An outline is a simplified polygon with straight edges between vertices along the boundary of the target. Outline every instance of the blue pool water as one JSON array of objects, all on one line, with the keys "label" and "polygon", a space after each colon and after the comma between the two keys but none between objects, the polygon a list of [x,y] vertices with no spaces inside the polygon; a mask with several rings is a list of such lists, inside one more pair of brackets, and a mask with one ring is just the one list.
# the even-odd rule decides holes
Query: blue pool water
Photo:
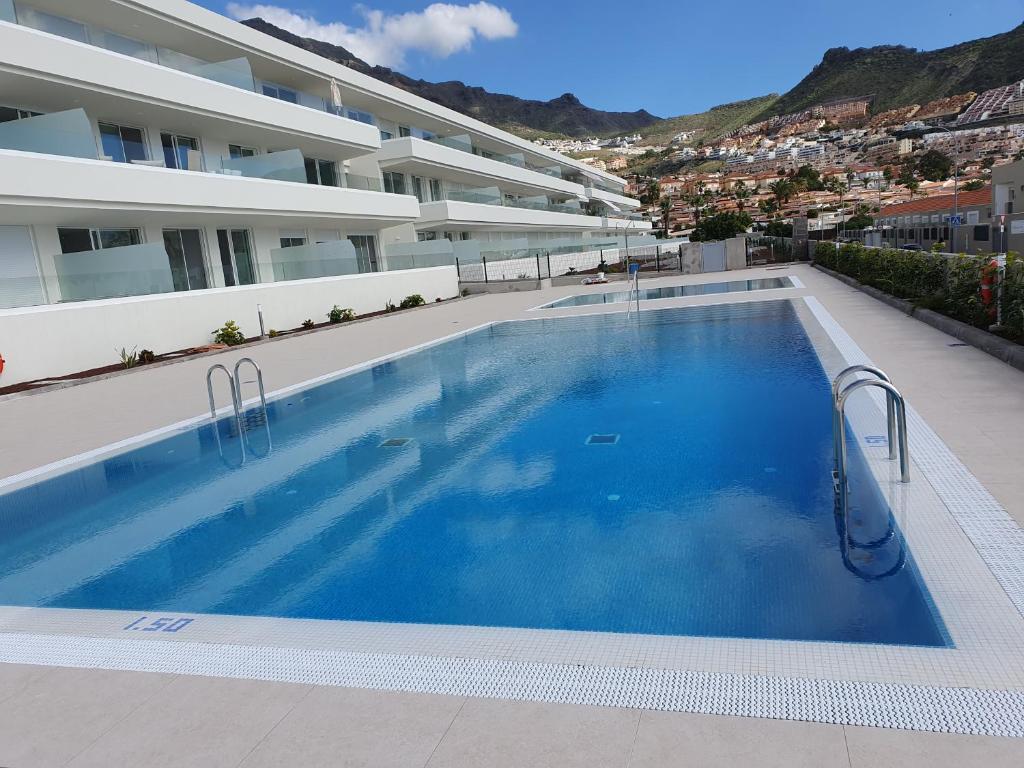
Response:
[{"label": "blue pool water", "polygon": [[[645,289],[640,288],[640,301],[648,300],[722,294],[795,287],[789,277],[782,277],[695,284]],[[630,300],[630,290],[591,294],[578,294],[555,301],[538,308],[540,309],[594,305],[599,304],[624,303]]]},{"label": "blue pool water", "polygon": [[[504,323],[273,401],[268,412],[272,448],[258,425],[250,434],[251,453],[244,463],[229,420],[219,422],[221,452],[210,423],[0,496],[0,604],[565,629],[661,634],[944,645],[948,636],[898,532],[874,550],[841,548],[830,483],[831,441],[828,382],[789,301],[643,312],[640,317],[598,316]],[[885,539],[889,518],[855,448],[851,456],[857,504],[850,532],[860,542]],[[594,434],[618,437],[588,445]]]}]

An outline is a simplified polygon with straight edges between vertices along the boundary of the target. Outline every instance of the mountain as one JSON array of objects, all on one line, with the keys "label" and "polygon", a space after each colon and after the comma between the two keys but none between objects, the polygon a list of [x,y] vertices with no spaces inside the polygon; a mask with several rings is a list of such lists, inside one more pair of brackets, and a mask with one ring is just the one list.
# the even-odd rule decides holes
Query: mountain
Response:
[{"label": "mountain", "polygon": [[608,112],[584,106],[573,94],[568,93],[549,101],[526,100],[511,95],[492,93],[482,88],[470,86],[458,81],[436,83],[414,79],[386,67],[372,66],[340,46],[296,35],[258,18],[242,21],[249,27],[400,88],[469,116],[529,138],[553,134],[576,137],[610,134],[629,133],[658,121],[657,117],[643,110],[632,112]]},{"label": "mountain", "polygon": [[761,114],[761,118],[800,111],[819,103],[840,98],[874,94],[873,113],[915,103],[921,104],[935,99],[971,91],[979,92],[1024,79],[1024,23],[1008,32],[931,51],[921,51],[903,46],[891,45],[853,49],[841,47],[828,50],[821,61],[808,75]]},{"label": "mountain", "polygon": [[667,145],[677,133],[696,131],[700,139],[708,141],[718,138],[756,120],[761,113],[772,108],[779,98],[779,94],[770,94],[765,96],[757,97],[714,107],[704,112],[664,119],[641,128],[637,131],[643,138],[641,143],[649,145]]}]

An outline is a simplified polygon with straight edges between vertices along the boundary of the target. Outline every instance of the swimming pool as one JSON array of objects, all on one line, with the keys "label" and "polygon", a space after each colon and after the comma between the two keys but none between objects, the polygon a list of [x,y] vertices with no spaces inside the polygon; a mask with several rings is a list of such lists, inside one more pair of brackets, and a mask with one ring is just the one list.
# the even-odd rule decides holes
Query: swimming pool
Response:
[{"label": "swimming pool", "polygon": [[[694,284],[644,289],[640,289],[640,300],[649,300],[733,293],[796,287],[789,277],[781,277]],[[594,294],[579,294],[566,297],[544,305],[537,309],[596,305],[628,302],[631,293],[627,290]]]},{"label": "swimming pool", "polygon": [[[777,301],[645,312],[638,318],[603,315],[499,324],[270,402],[267,433],[254,428],[246,461],[230,419],[206,424],[0,496],[0,605],[173,611],[264,616],[941,646],[949,637],[899,533],[875,550],[845,553],[833,511],[828,381],[791,303]],[[853,444],[851,478],[860,502],[850,523],[862,541],[884,540],[891,519]]]}]

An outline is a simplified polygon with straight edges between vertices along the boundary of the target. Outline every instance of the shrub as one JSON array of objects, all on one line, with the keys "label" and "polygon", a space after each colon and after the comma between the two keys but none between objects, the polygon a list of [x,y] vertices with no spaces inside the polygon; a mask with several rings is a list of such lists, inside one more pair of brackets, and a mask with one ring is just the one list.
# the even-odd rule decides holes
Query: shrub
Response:
[{"label": "shrub", "polygon": [[435,303],[439,303],[443,302],[443,300],[440,296],[435,299]]},{"label": "shrub", "polygon": [[138,360],[139,364],[147,364],[155,362],[155,355],[153,351],[146,349],[142,349],[138,354]]},{"label": "shrub", "polygon": [[401,301],[400,306],[401,309],[406,309],[421,306],[425,304],[424,298],[419,294],[413,294],[406,297]]},{"label": "shrub", "polygon": [[315,325],[313,319],[306,319],[301,324],[304,329],[312,329]]},{"label": "shrub", "polygon": [[270,329],[268,332],[268,337],[271,338],[275,338],[281,335],[281,332],[280,332],[275,329]]},{"label": "shrub", "polygon": [[330,323],[339,323],[354,320],[356,316],[353,309],[349,308],[341,308],[337,305],[334,305],[327,315]]},{"label": "shrub", "polygon": [[216,343],[232,346],[241,344],[245,342],[245,337],[238,325],[233,320],[229,320],[219,329],[212,332]]},{"label": "shrub", "polygon": [[465,297],[469,296],[470,292],[468,288],[462,288],[460,292],[461,297]]},{"label": "shrub", "polygon": [[388,300],[385,305],[384,310],[385,312],[389,313],[397,311],[398,307],[390,300]]},{"label": "shrub", "polygon": [[130,352],[127,351],[125,347],[122,347],[119,353],[121,364],[123,368],[127,369],[135,367],[138,361],[138,356],[135,348]]}]

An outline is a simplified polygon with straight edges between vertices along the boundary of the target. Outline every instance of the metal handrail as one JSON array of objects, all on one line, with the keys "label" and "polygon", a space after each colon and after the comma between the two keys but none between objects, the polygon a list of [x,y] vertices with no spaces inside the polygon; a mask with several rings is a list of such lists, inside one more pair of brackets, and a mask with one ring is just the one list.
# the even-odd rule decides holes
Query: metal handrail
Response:
[{"label": "metal handrail", "polygon": [[[834,470],[838,469],[838,457],[840,449],[837,443],[839,430],[838,400],[842,381],[846,378],[857,373],[866,373],[876,376],[879,380],[892,384],[891,379],[879,368],[865,364],[858,364],[849,367],[840,372],[832,382],[833,413],[834,455]],[[895,413],[892,395],[887,395],[886,401],[887,421],[887,436],[889,447],[889,459],[894,461],[896,457],[895,432]]]},{"label": "metal handrail", "polygon": [[[639,268],[633,272],[633,279],[629,281],[630,287],[627,302],[627,310],[626,314],[627,320],[630,316],[634,294],[636,298],[636,311],[638,315],[640,311],[639,280]],[[628,268],[628,260],[627,262],[627,270]]]},{"label": "metal handrail", "polygon": [[[272,443],[263,378],[260,366],[251,357],[243,357],[238,360],[234,367],[233,385],[235,401],[238,403],[239,413],[244,402],[241,389],[240,369],[246,362],[256,370],[257,383],[264,426],[267,434],[267,447],[266,456],[272,449]],[[249,442],[248,435],[248,423],[245,423],[246,429],[242,433],[243,439],[251,454],[260,457]]]},{"label": "metal handrail", "polygon": [[[208,370],[206,377],[211,418],[214,435],[217,443],[219,455],[224,458],[223,449],[217,424],[217,412],[212,380],[213,374],[220,369],[227,376],[231,393],[233,412],[238,433],[241,439],[244,433],[240,409],[240,404],[234,378],[225,366],[221,364],[213,364]],[[242,445],[240,465],[245,463],[245,449]]]},{"label": "metal handrail", "polygon": [[[836,458],[836,480],[840,511],[845,517],[848,507],[848,487],[846,474],[847,462],[846,427],[844,414],[846,401],[857,390],[869,387],[876,387],[885,390],[895,412],[895,423],[899,448],[901,483],[908,483],[910,479],[909,452],[907,433],[906,407],[904,397],[890,382],[877,379],[863,379],[854,382],[841,391],[835,402],[836,424],[838,430],[835,443],[838,448]],[[890,437],[890,459],[894,458],[892,442]]]}]

